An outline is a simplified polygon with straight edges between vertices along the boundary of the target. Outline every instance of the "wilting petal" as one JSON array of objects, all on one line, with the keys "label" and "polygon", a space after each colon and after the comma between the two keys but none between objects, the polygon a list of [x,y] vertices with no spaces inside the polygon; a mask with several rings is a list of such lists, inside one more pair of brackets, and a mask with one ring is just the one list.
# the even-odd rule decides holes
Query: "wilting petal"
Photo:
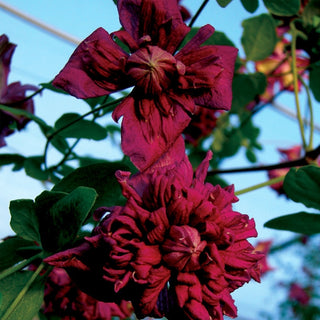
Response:
[{"label": "wilting petal", "polygon": [[130,84],[126,79],[124,71],[124,65],[128,56],[112,39],[108,32],[101,28],[96,30],[81,43],[74,52],[65,66],[59,74],[54,78],[53,85],[64,90],[80,99],[102,96],[130,86]]}]

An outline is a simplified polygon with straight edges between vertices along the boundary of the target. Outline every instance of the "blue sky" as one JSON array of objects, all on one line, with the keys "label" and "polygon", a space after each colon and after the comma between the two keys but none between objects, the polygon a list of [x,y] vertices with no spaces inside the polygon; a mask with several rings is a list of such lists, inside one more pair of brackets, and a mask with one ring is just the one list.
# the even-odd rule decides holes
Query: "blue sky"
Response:
[{"label": "blue sky", "polygon": [[[12,60],[9,82],[20,81],[24,84],[37,84],[50,81],[62,68],[75,48],[75,46],[25,22],[0,8],[0,34],[6,34],[17,47]],[[111,0],[57,0],[53,1],[47,0],[8,0],[3,2],[39,20],[81,40],[85,38],[98,27],[102,27],[111,32],[120,28],[116,7]],[[234,209],[255,219],[260,239],[275,238],[280,241],[291,236],[289,233],[270,230],[263,227],[264,222],[280,214],[297,212],[306,209],[301,205],[289,202],[283,197],[278,197],[269,187],[239,196],[239,200]],[[262,128],[260,141],[264,146],[264,150],[258,154],[259,163],[269,164],[277,162],[279,158],[276,147],[289,147],[300,142],[300,137],[297,124],[285,117],[281,117],[270,108],[263,111],[255,117],[254,123]],[[11,172],[11,166],[0,168],[0,237],[12,234],[9,224],[10,218],[8,208],[9,202],[14,199],[27,198],[33,199],[51,185],[44,185],[26,176],[23,171]],[[240,50],[242,55],[240,39],[242,31],[241,20],[253,16],[242,8],[239,0],[235,0],[225,9],[221,9],[215,1],[210,1],[205,11],[197,21],[196,26],[211,23],[217,30],[225,32]],[[74,98],[46,91],[40,96],[36,97],[35,102],[36,114],[51,124],[66,111],[82,113],[88,111],[87,105]],[[260,285],[250,284],[234,295],[240,303],[236,303],[239,307],[239,315],[254,319],[260,306],[274,303],[274,298],[269,296],[269,280]],[[26,156],[37,155],[44,146],[45,141],[42,137],[37,126],[30,123],[26,129],[7,138],[8,147],[0,149],[0,153],[20,153]],[[224,175],[227,181],[235,184],[236,191],[268,179],[264,172],[248,174]],[[91,154],[110,159],[119,156],[119,152],[106,142],[100,143],[91,142],[80,146],[83,154]],[[223,167],[237,167],[250,165],[244,158],[243,153],[236,157],[225,162]],[[194,13],[203,1],[197,0],[185,0],[181,2]],[[280,102],[294,110],[294,96],[284,96]],[[263,4],[260,0],[260,8],[255,14],[263,12]],[[319,135],[315,135],[315,145],[319,144]],[[319,119],[319,109],[316,114],[316,120]],[[279,277],[283,276],[280,272]]]}]

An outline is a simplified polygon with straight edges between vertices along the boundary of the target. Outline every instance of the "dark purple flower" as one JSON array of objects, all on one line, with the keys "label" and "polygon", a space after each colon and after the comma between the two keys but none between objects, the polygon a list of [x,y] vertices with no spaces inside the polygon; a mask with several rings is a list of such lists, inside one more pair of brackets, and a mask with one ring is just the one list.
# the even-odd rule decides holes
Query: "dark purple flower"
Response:
[{"label": "dark purple flower", "polygon": [[[201,45],[214,33],[214,28],[209,25],[200,28],[198,32],[183,48],[178,48],[190,29],[183,21],[177,1],[165,0],[118,0],[118,7],[120,20],[124,30],[116,32],[111,35],[102,28],[97,29],[79,45],[64,68],[54,80],[53,84],[79,98],[88,98],[106,95],[126,88],[133,87],[131,92],[113,112],[113,120],[118,121],[122,116],[122,148],[124,153],[130,157],[132,161],[140,171],[147,169],[172,146],[189,122],[196,106],[202,106],[212,109],[230,109],[232,97],[231,85],[237,49],[227,46]],[[116,37],[129,49],[125,51],[115,41]]]},{"label": "dark purple flower", "polygon": [[232,204],[237,201],[232,186],[225,188],[204,183],[211,156],[210,152],[194,174],[191,165],[186,156],[183,161],[164,167],[157,167],[130,177],[130,173],[118,171],[116,175],[122,187],[123,194],[127,199],[126,205],[98,209],[96,213],[97,218],[107,214],[95,229],[92,236],[86,238],[84,243],[78,247],[56,254],[46,259],[47,263],[65,268],[75,280],[85,290],[96,293],[99,299],[123,299],[132,301],[137,317],[153,316],[158,317],[165,316],[170,319],[189,319],[206,320],[211,318],[222,320],[224,315],[236,318],[237,311],[230,293],[252,279],[259,281],[259,271],[257,265],[264,254],[254,252],[254,248],[246,239],[257,235],[254,221],[246,215],[233,211]]},{"label": "dark purple flower", "polygon": [[[37,91],[37,87],[30,85],[23,85],[19,82],[15,82],[8,85],[8,75],[10,71],[10,65],[12,56],[16,46],[10,42],[7,36],[3,34],[0,37],[0,104],[14,108],[21,109],[34,114],[34,105],[32,99],[26,99],[26,92],[30,90]],[[23,116],[14,114],[8,111],[0,110],[0,148],[6,145],[4,138],[13,133],[15,128],[21,130],[31,120]]]}]

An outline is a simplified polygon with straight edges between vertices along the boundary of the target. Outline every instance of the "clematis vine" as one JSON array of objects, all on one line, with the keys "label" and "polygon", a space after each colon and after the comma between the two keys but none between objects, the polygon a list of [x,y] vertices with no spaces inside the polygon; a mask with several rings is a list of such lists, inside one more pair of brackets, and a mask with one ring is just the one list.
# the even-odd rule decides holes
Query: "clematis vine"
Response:
[{"label": "clematis vine", "polygon": [[[30,85],[23,85],[19,82],[14,82],[8,85],[8,77],[10,70],[10,65],[12,56],[17,45],[10,43],[7,36],[4,34],[0,36],[0,105],[3,105],[27,111],[34,114],[34,105],[32,99],[26,99],[26,92],[30,90],[33,91],[37,90],[37,87]],[[22,130],[30,120],[24,116],[13,114],[12,112],[0,110],[0,148],[6,145],[4,138],[13,133],[15,129]]]},{"label": "clematis vine", "polygon": [[[229,110],[231,106],[232,94],[231,86],[237,49],[229,46],[202,45],[214,32],[214,28],[210,25],[203,26],[194,37],[181,48],[180,46],[190,29],[184,22],[177,1],[165,0],[119,0],[117,4],[122,30],[110,34],[102,28],[97,29],[81,43],[72,55],[66,65],[53,81],[54,85],[79,98],[90,98],[106,95],[128,88],[133,88],[129,95],[117,106],[112,115],[115,121],[122,119],[122,149],[140,171],[147,169],[171,147],[188,125],[197,105],[214,110],[220,109]],[[117,45],[120,41],[123,45]]]},{"label": "clematis vine", "polygon": [[243,214],[233,211],[232,204],[237,201],[232,186],[224,188],[205,183],[211,153],[209,152],[194,174],[190,163],[186,155],[183,161],[165,167],[161,167],[131,176],[129,172],[117,171],[116,175],[127,201],[124,206],[104,207],[97,209],[95,216],[102,219],[93,232],[80,246],[55,254],[45,260],[49,264],[65,268],[82,289],[102,300],[119,299],[131,300],[138,319],[148,316],[159,317],[165,316],[169,319],[195,319],[200,320],[217,319],[222,320],[224,315],[236,317],[237,311],[230,293],[252,279],[260,281],[258,263],[265,256],[256,251],[246,238],[257,236],[254,220]]},{"label": "clematis vine", "polygon": [[62,320],[111,320],[115,317],[119,317],[120,320],[128,318],[132,313],[132,307],[131,303],[123,300],[118,304],[111,302],[103,302],[95,299],[78,289],[75,283],[70,278],[65,270],[60,268],[54,268],[46,280],[44,295],[44,303],[42,309],[43,314],[52,317],[58,317]]}]

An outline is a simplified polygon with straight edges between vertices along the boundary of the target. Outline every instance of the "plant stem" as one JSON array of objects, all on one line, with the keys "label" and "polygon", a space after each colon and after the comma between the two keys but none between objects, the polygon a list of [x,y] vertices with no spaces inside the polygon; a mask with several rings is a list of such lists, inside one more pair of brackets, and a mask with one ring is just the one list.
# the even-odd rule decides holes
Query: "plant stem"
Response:
[{"label": "plant stem", "polygon": [[40,253],[22,261],[20,263],[6,269],[0,273],[0,280],[1,280],[10,275],[22,269],[28,265],[33,261],[39,258],[41,258],[42,254],[42,252],[40,252]]},{"label": "plant stem", "polygon": [[2,318],[2,320],[7,320],[23,298],[32,284],[35,280],[43,268],[45,264],[43,263],[41,263],[37,269],[32,275],[28,281],[19,293],[18,295],[7,310],[6,311]]},{"label": "plant stem", "polygon": [[189,24],[189,27],[192,27],[196,20],[199,16],[206,5],[209,1],[210,0],[204,0],[202,4],[199,8],[198,10],[191,20]]},{"label": "plant stem", "polygon": [[256,190],[263,187],[272,185],[273,184],[283,181],[285,177],[285,176],[286,175],[271,179],[263,183],[258,184],[247,188],[245,188],[235,192],[236,197],[238,195],[239,195]]},{"label": "plant stem", "polygon": [[313,146],[313,137],[315,129],[314,118],[313,110],[312,101],[310,93],[310,90],[308,86],[305,82],[302,77],[299,77],[299,79],[303,85],[305,89],[307,94],[307,98],[310,115],[309,126],[310,124],[310,131],[309,142],[307,146],[306,151],[311,150]]},{"label": "plant stem", "polygon": [[298,75],[296,61],[296,46],[297,32],[295,27],[293,23],[290,24],[291,28],[292,37],[291,46],[292,66],[293,79],[294,91],[295,100],[297,115],[302,142],[302,144],[305,151],[307,147],[307,146],[304,133],[304,127],[302,118],[301,113],[299,99],[298,77]]}]

